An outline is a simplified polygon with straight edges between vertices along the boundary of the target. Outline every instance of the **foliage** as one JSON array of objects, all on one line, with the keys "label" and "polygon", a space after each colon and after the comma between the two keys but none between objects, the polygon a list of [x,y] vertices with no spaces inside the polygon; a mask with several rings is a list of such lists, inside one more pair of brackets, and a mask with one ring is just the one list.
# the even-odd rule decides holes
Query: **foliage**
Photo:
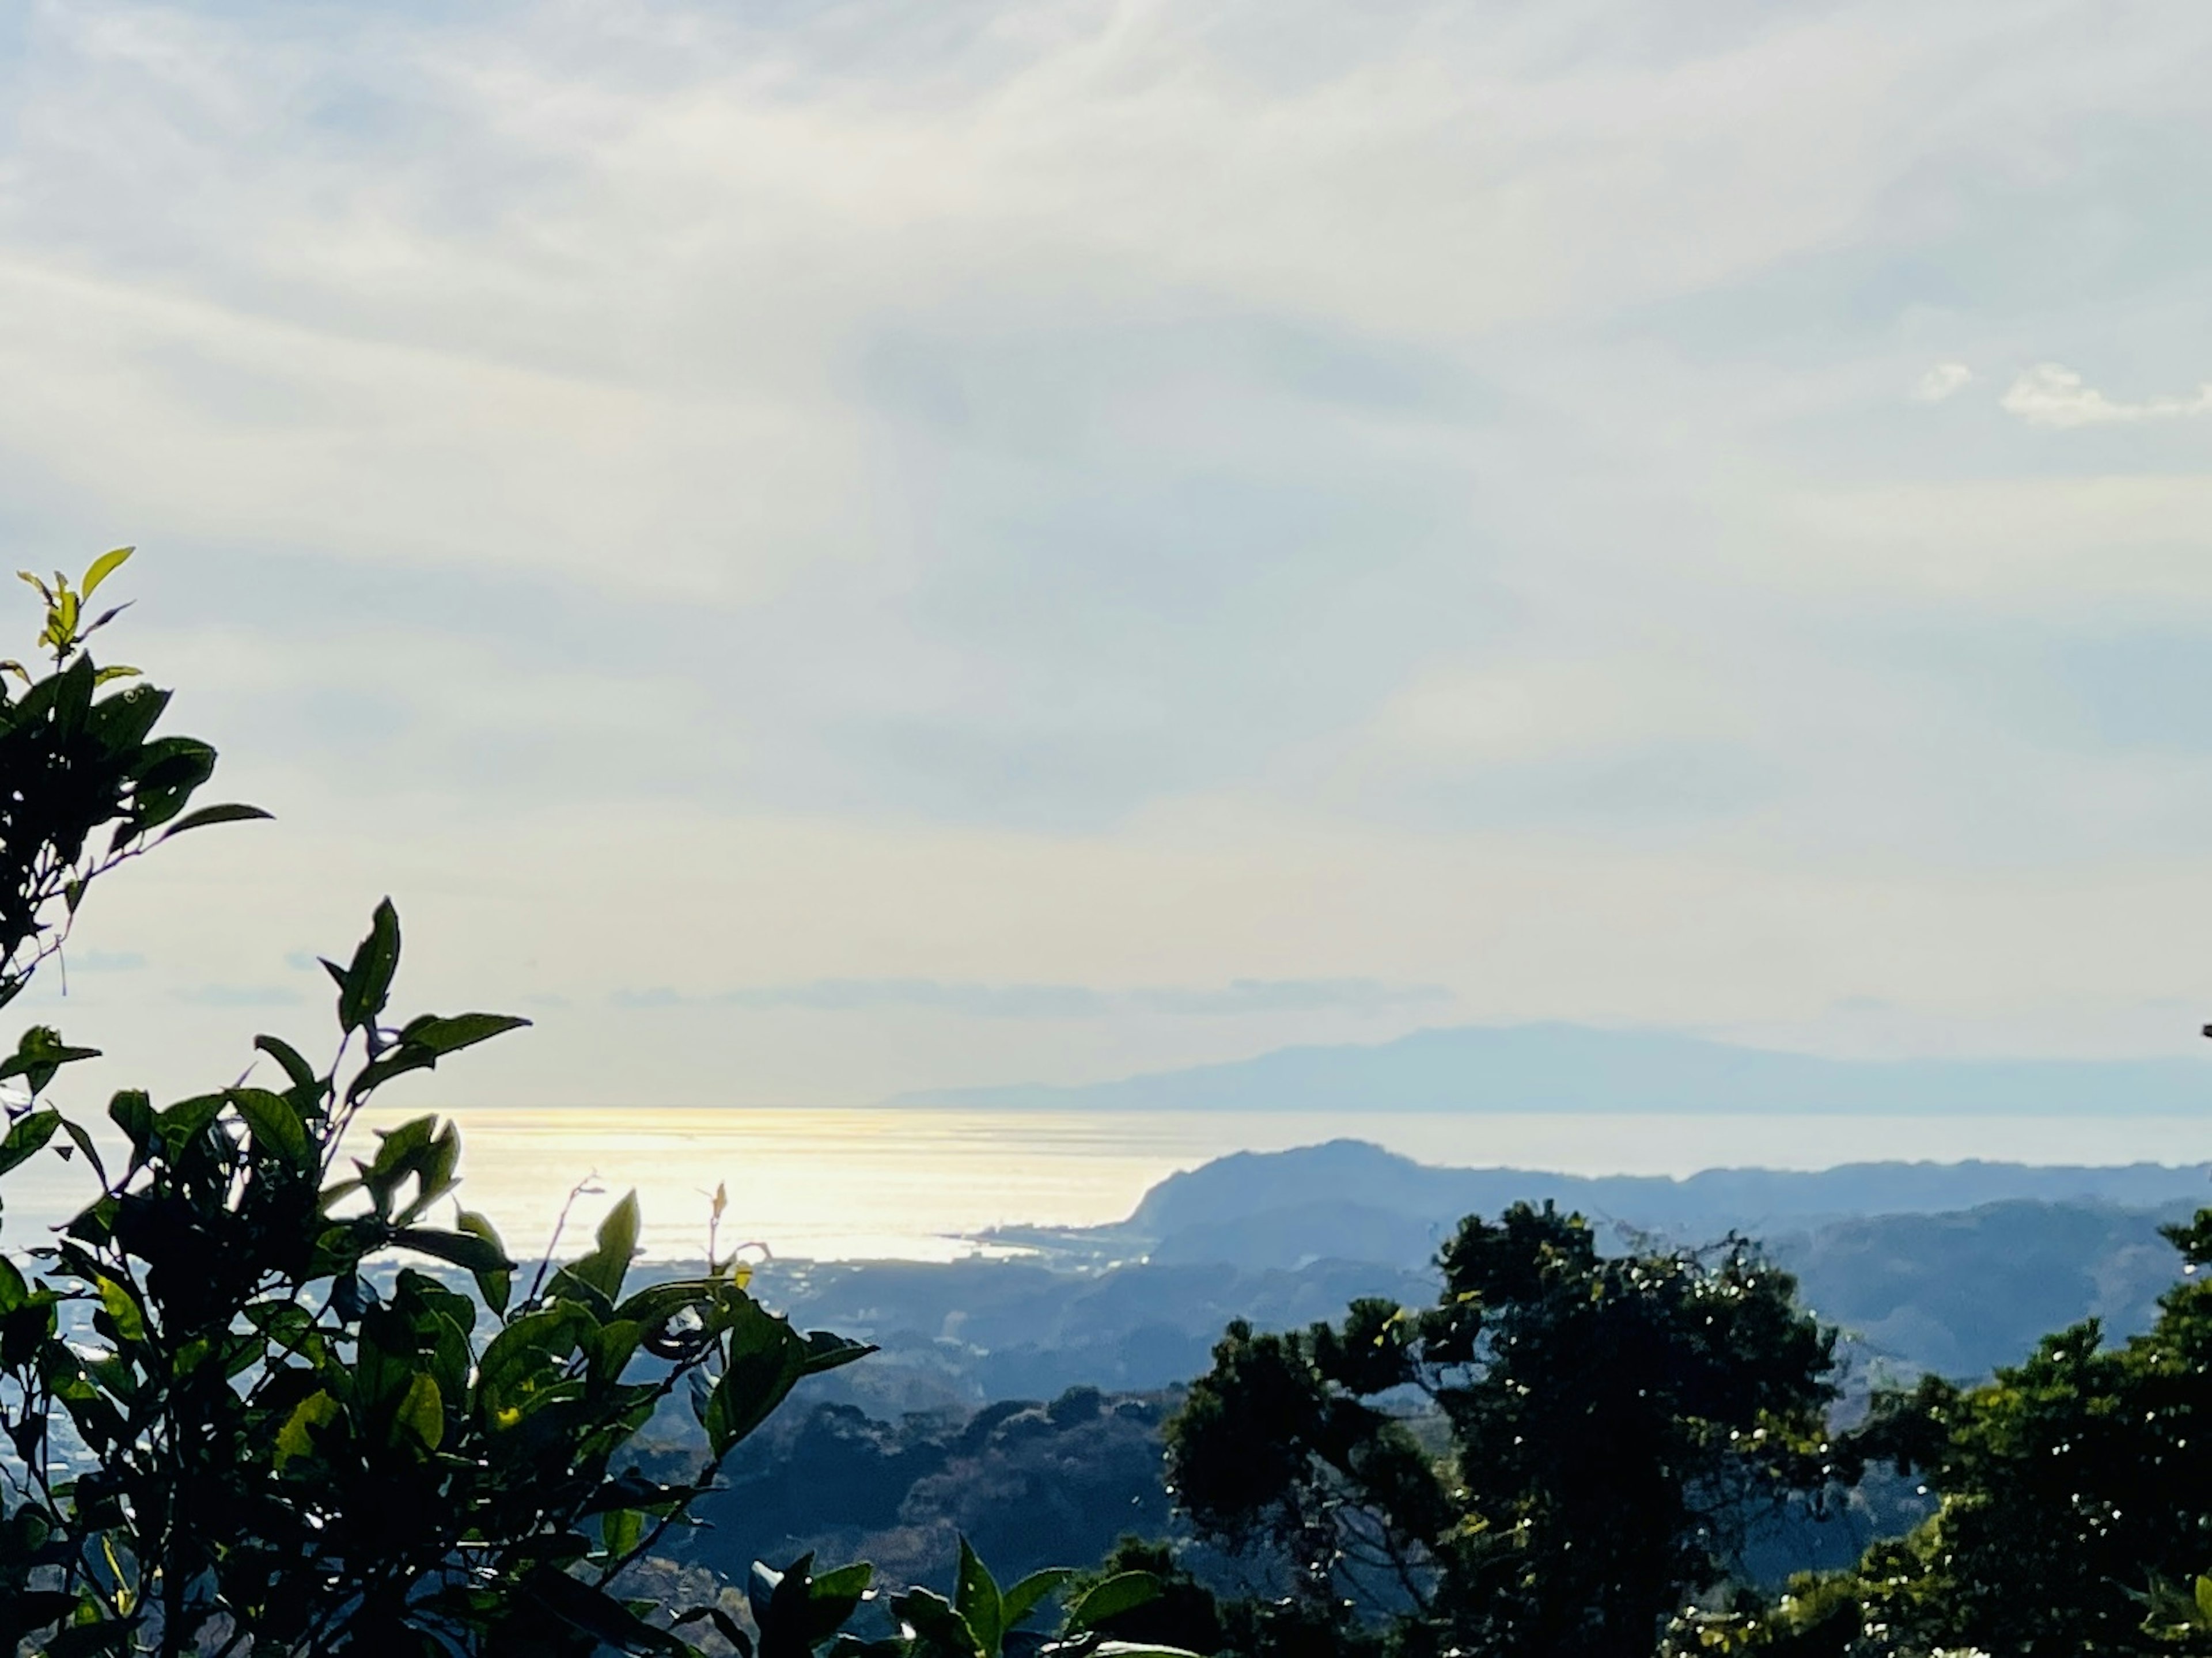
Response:
[{"label": "foliage", "polygon": [[[1048,1640],[1021,1628],[1053,1597],[1066,1588],[1076,1574],[1065,1568],[1044,1569],[1003,1588],[963,1540],[952,1599],[919,1588],[892,1597],[889,1606],[901,1630],[897,1637],[873,1643],[841,1633],[829,1647],[831,1658],[1011,1658],[1017,1653],[1043,1658],[1193,1658],[1182,1649],[1107,1638],[1104,1625],[1160,1595],[1159,1581],[1143,1570],[1119,1572],[1091,1581],[1070,1598],[1058,1637]],[[834,1600],[824,1606],[817,1586],[793,1595],[789,1586],[810,1564],[804,1559],[782,1575],[754,1568],[753,1612],[762,1633],[759,1658],[799,1657],[844,1623],[853,1609],[845,1596],[865,1588],[869,1568],[854,1566],[831,1576],[838,1581]]]},{"label": "foliage", "polygon": [[1137,1604],[1105,1612],[1097,1618],[1096,1626],[1107,1637],[1136,1642],[1154,1642],[1207,1653],[1219,1652],[1227,1641],[1217,1596],[1182,1566],[1170,1546],[1132,1536],[1122,1537],[1096,1570],[1073,1578],[1070,1588],[1082,1594],[1118,1576],[1139,1573],[1156,1585],[1156,1592]]},{"label": "foliage", "polygon": [[[682,1652],[683,1643],[608,1593],[608,1585],[710,1481],[720,1461],[805,1376],[848,1362],[866,1350],[823,1333],[803,1337],[747,1296],[742,1268],[623,1293],[640,1223],[634,1196],[609,1214],[592,1251],[514,1295],[514,1266],[488,1220],[464,1212],[449,1229],[430,1220],[456,1185],[458,1135],[426,1115],[380,1134],[374,1154],[342,1171],[345,1130],[382,1086],[522,1023],[493,1015],[422,1016],[391,1030],[380,1023],[399,956],[398,918],[386,902],[349,966],[332,965],[342,1033],[336,1060],[320,1072],[276,1037],[257,1042],[283,1073],[280,1087],[234,1086],[156,1109],[141,1092],[118,1093],[108,1114],[128,1143],[128,1159],[38,1260],[36,1281],[0,1266],[0,1364],[21,1487],[5,1533],[6,1634],[21,1640],[56,1625],[101,1631],[112,1650],[229,1650],[249,1631],[257,1651]],[[710,1454],[694,1479],[663,1485],[615,1464],[659,1400],[681,1388],[696,1397]],[[474,1276],[477,1298],[407,1266],[380,1292],[367,1266],[395,1252],[456,1264]],[[68,1133],[100,1167],[83,1129],[46,1106],[22,1114],[8,1136],[10,1152]],[[55,1480],[56,1420],[66,1420],[93,1466]],[[53,1653],[88,1649],[90,1634],[46,1637]]]},{"label": "foliage", "polygon": [[[1234,1324],[1170,1430],[1170,1464],[1179,1502],[1204,1536],[1287,1561],[1292,1574],[1283,1615],[1347,1638],[1362,1619],[1388,1618],[1404,1650],[1648,1655],[1669,1612],[1721,1578],[1748,1515],[1785,1493],[1822,1490],[1834,1473],[1822,1426],[1834,1338],[1793,1305],[1793,1283],[1738,1240],[1713,1252],[1658,1251],[1603,1257],[1588,1225],[1549,1206],[1515,1206],[1496,1224],[1470,1218],[1443,1250],[1440,1302],[1419,1312],[1377,1300],[1355,1303],[1342,1323],[1277,1336]],[[1449,1427],[1449,1444],[1422,1443],[1392,1404],[1407,1394],[1431,1400]]]},{"label": "foliage", "polygon": [[[384,1087],[526,1022],[480,1012],[386,1023],[402,938],[388,900],[347,964],[325,963],[337,987],[338,1040],[323,1068],[273,1035],[255,1043],[276,1073],[158,1108],[141,1091],[118,1092],[106,1115],[127,1149],[111,1170],[88,1127],[41,1098],[62,1067],[93,1054],[33,1028],[0,1071],[27,1093],[0,1139],[0,1175],[52,1147],[90,1163],[100,1191],[50,1245],[0,1260],[0,1424],[14,1453],[0,1461],[0,1635],[23,1653],[488,1653],[685,1652],[684,1640],[611,1592],[616,1576],[683,1516],[727,1454],[804,1378],[867,1351],[822,1332],[803,1336],[750,1298],[742,1268],[715,1261],[702,1278],[624,1291],[639,1225],[634,1197],[616,1206],[591,1253],[514,1291],[515,1266],[483,1216],[432,1217],[457,1185],[458,1135],[428,1115],[380,1134],[374,1154],[345,1163],[347,1129]],[[78,586],[40,584],[53,667],[0,709],[1,839],[9,872],[0,886],[1,1000],[56,949],[90,881],[183,828],[259,814],[240,806],[180,812],[215,764],[206,744],[148,736],[167,698],[143,686],[99,693],[136,671],[97,668],[83,645],[114,613],[83,623],[82,604],[128,554],[98,560]],[[655,1482],[617,1462],[657,1402],[680,1390],[696,1403],[708,1450],[694,1478]],[[464,1269],[474,1297],[423,1270],[385,1263],[410,1256]]]},{"label": "foliage", "polygon": [[[1017,1576],[1054,1564],[1097,1560],[1125,1527],[1163,1528],[1169,1523],[1159,1430],[1174,1402],[1164,1397],[1109,1400],[1091,1389],[1073,1389],[1048,1405],[1011,1400],[977,1411],[890,1412],[888,1421],[841,1402],[785,1412],[734,1454],[722,1473],[726,1488],[702,1497],[692,1511],[702,1526],[669,1538],[672,1556],[742,1575],[754,1558],[781,1560],[809,1551],[821,1559],[870,1558],[884,1576],[906,1582],[933,1582],[951,1573],[963,1534],[988,1559]],[[894,1366],[873,1365],[837,1389],[850,1394],[900,1382]],[[764,1271],[752,1290],[776,1280]]]},{"label": "foliage", "polygon": [[215,750],[195,738],[151,735],[170,698],[125,665],[98,666],[84,647],[88,638],[112,622],[123,605],[86,621],[83,605],[132,552],[126,546],[94,560],[76,588],[59,573],[50,585],[27,572],[21,578],[39,591],[46,615],[38,644],[52,656],[54,671],[36,677],[19,661],[0,662],[0,1005],[19,995],[37,966],[59,948],[90,881],[178,833],[210,823],[266,816],[255,808],[228,804],[185,811],[191,797],[213,771]]},{"label": "foliage", "polygon": [[[86,1159],[100,1192],[48,1244],[0,1260],[0,1635],[20,1654],[455,1654],[508,1658],[693,1653],[709,1633],[750,1658],[805,1658],[826,1644],[836,1652],[989,1658],[1042,1646],[1020,1628],[1071,1574],[1044,1570],[1002,1590],[964,1542],[953,1600],[915,1591],[894,1600],[900,1634],[871,1643],[841,1630],[870,1595],[871,1568],[753,1570],[750,1634],[717,1599],[684,1611],[625,1595],[625,1581],[715,1482],[724,1461],[803,1380],[871,1351],[822,1331],[803,1335],[750,1297],[744,1266],[712,1259],[700,1278],[628,1286],[641,1222],[634,1193],[617,1204],[580,1260],[541,1262],[526,1291],[490,1221],[458,1208],[449,1227],[434,1215],[458,1187],[459,1134],[427,1114],[380,1133],[372,1155],[348,1157],[348,1132],[385,1087],[527,1022],[480,1011],[386,1023],[402,948],[398,915],[387,898],[347,963],[323,963],[336,987],[337,1037],[326,1066],[271,1035],[254,1045],[275,1072],[159,1108],[141,1090],[117,1092],[106,1114],[125,1150],[112,1171],[89,1128],[44,1098],[65,1066],[95,1055],[43,1026],[27,1031],[0,1074],[25,1095],[0,1137],[0,1175],[48,1150]],[[52,673],[4,664],[25,688],[0,714],[0,1002],[58,950],[91,881],[186,827],[265,815],[243,806],[182,809],[214,768],[214,750],[191,738],[149,738],[167,696],[143,687],[99,694],[137,670],[96,667],[84,645],[117,611],[84,622],[83,603],[130,555],[122,549],[95,562],[78,586],[40,583]],[[1093,1586],[1071,1606],[1052,1653],[1176,1658],[1171,1652],[1107,1641],[1094,1626],[1158,1591],[1134,1572]],[[620,1463],[660,1404],[680,1394],[693,1404],[706,1443],[696,1473],[667,1481]],[[466,1273],[472,1294],[404,1260],[410,1256]]]},{"label": "foliage", "polygon": [[2195,1278],[2212,1260],[2212,1209],[2167,1230],[2191,1276],[2165,1296],[2155,1327],[2116,1348],[2105,1346],[2094,1321],[2046,1338],[2026,1361],[1972,1388],[1928,1377],[1914,1391],[1885,1396],[1852,1441],[1855,1452],[1917,1473],[1941,1496],[1938,1511],[1910,1537],[1876,1545],[1854,1572],[1800,1581],[1761,1629],[1776,1649],[1804,1654],[1917,1653],[1969,1647],[2005,1658],[2212,1651],[2212,1586],[2199,1589],[2212,1539],[2212,1284]]}]

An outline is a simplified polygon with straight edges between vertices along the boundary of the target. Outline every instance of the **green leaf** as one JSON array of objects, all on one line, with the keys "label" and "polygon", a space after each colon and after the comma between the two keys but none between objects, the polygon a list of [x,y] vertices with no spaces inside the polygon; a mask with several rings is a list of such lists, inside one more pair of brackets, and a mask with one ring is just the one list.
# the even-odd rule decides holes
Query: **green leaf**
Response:
[{"label": "green leaf", "polygon": [[136,549],[131,545],[112,549],[94,560],[88,568],[81,582],[79,591],[83,598],[89,599],[102,582],[132,556]]},{"label": "green leaf", "polygon": [[1047,1568],[1029,1575],[1005,1591],[1002,1596],[1003,1628],[1011,1631],[1030,1615],[1044,1598],[1059,1589],[1075,1575],[1066,1568]]},{"label": "green leaf", "polygon": [[644,1516],[635,1509],[621,1509],[607,1511],[601,1520],[601,1543],[604,1552],[610,1558],[617,1559],[629,1554],[642,1536]]},{"label": "green leaf", "polygon": [[1101,1623],[1159,1599],[1162,1585],[1152,1572],[1127,1571],[1111,1576],[1092,1587],[1070,1611],[1066,1625],[1066,1634],[1079,1634],[1094,1628]]},{"label": "green leaf", "polygon": [[394,1245],[420,1252],[464,1267],[473,1274],[487,1272],[511,1272],[514,1265],[495,1242],[465,1232],[448,1232],[424,1228],[404,1227],[392,1232],[391,1241]]},{"label": "green leaf", "polygon": [[230,1102],[250,1129],[256,1148],[275,1153],[296,1172],[306,1173],[315,1168],[318,1159],[305,1124],[295,1107],[285,1096],[266,1090],[242,1087],[228,1090]]},{"label": "green leaf", "polygon": [[410,1433],[428,1450],[435,1451],[444,1438],[445,1421],[442,1395],[435,1380],[427,1373],[417,1373],[410,1379],[394,1413],[394,1427]]},{"label": "green leaf", "polygon": [[636,1194],[633,1189],[613,1206],[598,1229],[595,1250],[568,1266],[562,1275],[590,1287],[611,1303],[620,1296],[623,1284],[636,1251],[641,1220]]},{"label": "green leaf", "polygon": [[756,1429],[788,1394],[805,1370],[805,1346],[786,1322],[746,1302],[747,1315],[731,1333],[726,1370],[711,1393],[702,1422],[713,1454],[719,1459]]},{"label": "green leaf", "polygon": [[812,1576],[810,1586],[810,1595],[816,1600],[851,1600],[856,1606],[872,1582],[873,1568],[868,1562],[858,1562]]},{"label": "green leaf", "polygon": [[3,1174],[26,1162],[46,1146],[61,1125],[58,1113],[47,1109],[31,1113],[15,1122],[0,1139],[0,1174]]},{"label": "green leaf", "polygon": [[999,1652],[1006,1625],[1003,1604],[997,1583],[963,1535],[960,1540],[954,1606],[987,1655]]},{"label": "green leaf", "polygon": [[435,1056],[419,1048],[397,1044],[376,1060],[363,1067],[350,1082],[345,1093],[349,1103],[357,1102],[398,1076],[434,1066]]},{"label": "green leaf", "polygon": [[718,1606],[702,1605],[692,1607],[675,1616],[672,1621],[673,1628],[680,1629],[691,1623],[708,1621],[741,1658],[754,1658],[755,1649],[750,1637],[738,1623]]},{"label": "green leaf", "polygon": [[126,1286],[112,1278],[103,1275],[97,1278],[96,1286],[102,1309],[114,1327],[120,1340],[131,1343],[143,1343],[146,1338],[146,1330],[142,1312],[135,1297]]},{"label": "green leaf", "polygon": [[133,1148],[134,1160],[143,1161],[157,1135],[155,1115],[144,1090],[124,1090],[112,1096],[108,1109],[110,1119],[125,1133]]},{"label": "green leaf", "polygon": [[438,1127],[437,1117],[429,1115],[408,1120],[392,1130],[380,1131],[378,1151],[368,1165],[361,1167],[363,1184],[368,1188],[379,1215],[389,1215],[392,1195],[409,1176],[422,1170],[431,1157]]},{"label": "green leaf", "polygon": [[836,1335],[830,1332],[816,1330],[807,1333],[805,1375],[812,1376],[835,1370],[879,1351],[875,1345]]},{"label": "green leaf", "polygon": [[63,1066],[100,1056],[100,1050],[70,1046],[63,1042],[57,1029],[49,1026],[34,1026],[24,1031],[15,1054],[0,1063],[0,1082],[21,1076],[34,1096],[43,1090]]},{"label": "green leaf", "polygon": [[278,1037],[264,1034],[256,1036],[253,1045],[256,1049],[275,1059],[285,1072],[289,1081],[294,1087],[312,1091],[319,1089],[320,1080],[303,1056],[288,1042]]},{"label": "green leaf", "polygon": [[677,1636],[645,1623],[632,1609],[602,1590],[562,1572],[548,1570],[533,1575],[527,1587],[550,1611],[585,1633],[627,1654],[672,1654],[689,1658],[692,1649]]},{"label": "green leaf", "polygon": [[876,1578],[876,1569],[865,1561],[855,1561],[807,1581],[807,1639],[821,1640],[835,1634],[869,1596],[869,1583]]},{"label": "green leaf", "polygon": [[892,1615],[911,1628],[933,1655],[945,1655],[947,1658],[995,1658],[995,1653],[988,1654],[977,1641],[975,1633],[951,1604],[928,1590],[917,1588],[891,1599]]},{"label": "green leaf", "polygon": [[490,1426],[514,1425],[506,1414],[513,1411],[517,1418],[536,1387],[577,1348],[584,1333],[595,1327],[589,1315],[576,1306],[565,1304],[524,1314],[506,1325],[485,1347],[479,1361],[477,1402],[479,1413]]},{"label": "green leaf", "polygon": [[[127,769],[134,782],[131,815],[118,827],[115,838],[117,844],[172,821],[183,809],[192,793],[212,775],[216,756],[210,745],[194,738],[173,737],[155,739],[144,744]],[[79,658],[79,664],[88,664],[89,658]]]},{"label": "green leaf", "polygon": [[346,1091],[349,1101],[356,1101],[401,1074],[434,1067],[441,1058],[505,1032],[531,1024],[529,1020],[511,1016],[471,1013],[446,1018],[430,1015],[419,1017],[400,1030],[392,1044],[355,1078]]},{"label": "green leaf", "polygon": [[441,1058],[512,1030],[530,1026],[531,1020],[520,1017],[472,1012],[450,1017],[423,1016],[411,1022],[398,1033],[401,1044],[419,1047]]},{"label": "green leaf", "polygon": [[485,1243],[498,1256],[501,1265],[470,1267],[480,1293],[492,1313],[504,1315],[511,1298],[513,1264],[508,1260],[503,1244],[490,1220],[476,1212],[461,1211],[456,1218],[459,1230]]},{"label": "green leaf", "polygon": [[67,1135],[86,1158],[104,1188],[109,1182],[102,1158],[87,1128],[73,1119],[64,1118],[61,1124],[62,1132]]},{"label": "green leaf", "polygon": [[374,913],[371,931],[357,948],[349,965],[340,975],[339,1017],[342,1028],[349,1032],[372,1022],[386,1007],[401,950],[400,929],[395,907],[388,896],[380,902]]},{"label": "green leaf", "polygon": [[175,819],[154,844],[158,844],[194,829],[227,823],[273,819],[273,814],[258,807],[236,803],[223,803],[195,809]]},{"label": "green leaf", "polygon": [[337,1400],[326,1391],[318,1391],[308,1395],[295,1406],[278,1431],[276,1441],[276,1466],[280,1469],[293,1458],[308,1455],[314,1449],[310,1430],[328,1424],[339,1416],[341,1408]]}]

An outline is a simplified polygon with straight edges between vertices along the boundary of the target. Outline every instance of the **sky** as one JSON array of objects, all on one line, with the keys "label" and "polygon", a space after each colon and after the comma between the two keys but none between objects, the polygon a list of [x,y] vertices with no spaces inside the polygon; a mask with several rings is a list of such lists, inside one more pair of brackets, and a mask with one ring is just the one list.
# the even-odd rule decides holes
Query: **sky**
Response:
[{"label": "sky", "polygon": [[1695,1032],[1832,1054],[2186,1054],[2212,1001],[2212,10],[2192,0],[1690,0],[1661,8],[1570,0],[818,0],[716,4],[25,4],[0,14],[0,537],[33,569],[138,544],[109,652],[178,688],[172,722],[225,751],[216,793],[264,805],[278,821],[196,835],[110,881],[28,1004],[108,1053],[104,1078],[183,1090],[234,1074],[257,1029],[315,1042],[329,1021],[314,955],[346,951],[388,891],[409,938],[398,1010],[508,1009],[538,1023],[435,1084],[463,1102],[854,1104],[912,1089],[1091,1079],[1443,1024],[1552,1019]]}]

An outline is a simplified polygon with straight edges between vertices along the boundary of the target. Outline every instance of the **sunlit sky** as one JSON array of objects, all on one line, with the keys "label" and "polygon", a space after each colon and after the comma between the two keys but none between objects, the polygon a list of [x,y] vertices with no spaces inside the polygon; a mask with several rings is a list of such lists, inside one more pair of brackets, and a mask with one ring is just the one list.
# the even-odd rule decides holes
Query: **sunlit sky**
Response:
[{"label": "sunlit sky", "polygon": [[1090,1078],[1444,1023],[1559,1018],[1691,1029],[1836,1054],[2188,1052],[2212,988],[2212,9],[2197,0],[1610,3],[1261,0],[137,7],[77,0],[0,9],[0,526],[16,562],[50,568],[136,542],[112,652],[179,688],[174,722],[226,750],[221,786],[280,820],[196,836],[110,883],[40,1001],[124,1078],[182,1088],[234,1074],[253,1029],[323,1028],[317,953],[343,951],[387,890],[408,924],[404,1007],[514,1009],[539,1025],[439,1083],[463,1101],[860,1103],[911,1087]]}]

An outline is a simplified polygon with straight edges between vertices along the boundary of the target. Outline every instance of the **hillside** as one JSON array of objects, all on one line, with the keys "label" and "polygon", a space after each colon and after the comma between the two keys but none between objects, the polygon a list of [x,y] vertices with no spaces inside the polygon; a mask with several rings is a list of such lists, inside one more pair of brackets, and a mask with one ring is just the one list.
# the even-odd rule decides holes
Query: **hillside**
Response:
[{"label": "hillside", "polygon": [[1515,1200],[1553,1201],[1603,1223],[1701,1241],[1733,1230],[1763,1236],[1843,1218],[1962,1211],[2008,1200],[2094,1204],[2142,1210],[2212,1199],[2212,1165],[2046,1166],[1980,1161],[1955,1163],[1874,1162],[1811,1171],[1748,1168],[1710,1169],[1688,1176],[1583,1176],[1511,1168],[1453,1168],[1424,1164],[1365,1142],[1346,1139],[1282,1152],[1234,1154],[1167,1177],[1150,1189],[1124,1221],[1101,1229],[1012,1229],[992,1236],[1041,1248],[1071,1261],[1146,1258],[1156,1263],[1224,1262],[1253,1269],[1334,1258],[1419,1266],[1462,1215],[1495,1212]]},{"label": "hillside", "polygon": [[[942,1580],[964,1533],[1010,1572],[1098,1552],[1122,1529],[1170,1530],[1159,1426],[1232,1317],[1279,1329],[1337,1315],[1352,1298],[1375,1295],[1418,1305],[1435,1294],[1428,1257],[1460,1214],[1547,1194],[1609,1218],[1608,1238],[1640,1225],[1706,1241],[1754,1212],[1779,1219],[1756,1230],[1778,1262],[1798,1276],[1804,1303],[1843,1330],[1847,1394],[1927,1370],[1969,1379],[2024,1356],[2045,1333],[2094,1316],[2112,1339],[2146,1328],[2179,1265],[2159,1224],[2186,1217],[2209,1192],[2206,1169],[2039,1169],[2010,1164],[1867,1165],[1809,1175],[1755,1169],[1715,1171],[1684,1181],[1579,1181],[1520,1170],[1429,1169],[1353,1141],[1224,1159],[1160,1183],[1119,1228],[1033,1236],[1049,1248],[1040,1258],[924,1264],[769,1262],[756,1283],[803,1324],[825,1324],[880,1343],[878,1356],[826,1378],[731,1466],[730,1485],[702,1509],[714,1527],[680,1544],[683,1557],[731,1570],[757,1555],[867,1555],[896,1581]],[[1776,1537],[1759,1561],[1767,1576],[1847,1560],[1870,1536],[1901,1530],[1925,1509],[1909,1483],[1877,1477],[1828,1530],[1800,1526]],[[695,1431],[672,1411],[665,1431]]]}]

